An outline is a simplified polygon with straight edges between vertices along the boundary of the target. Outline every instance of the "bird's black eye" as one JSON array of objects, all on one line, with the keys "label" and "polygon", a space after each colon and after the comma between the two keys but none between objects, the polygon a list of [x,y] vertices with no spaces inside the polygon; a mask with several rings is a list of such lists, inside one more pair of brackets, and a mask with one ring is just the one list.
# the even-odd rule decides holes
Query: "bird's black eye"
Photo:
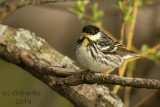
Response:
[{"label": "bird's black eye", "polygon": [[87,33],[91,35],[94,35],[98,33],[99,32],[99,28],[95,27],[97,26],[90,25],[88,25],[84,27],[82,31],[82,33]]}]

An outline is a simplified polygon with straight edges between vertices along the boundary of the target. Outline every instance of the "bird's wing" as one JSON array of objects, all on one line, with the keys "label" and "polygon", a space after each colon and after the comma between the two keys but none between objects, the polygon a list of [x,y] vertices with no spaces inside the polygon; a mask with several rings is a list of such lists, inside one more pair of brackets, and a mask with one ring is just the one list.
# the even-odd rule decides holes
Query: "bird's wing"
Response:
[{"label": "bird's wing", "polygon": [[114,41],[108,36],[104,33],[102,33],[102,39],[103,40],[99,41],[98,45],[99,44],[101,48],[101,52],[105,54],[115,55],[119,55],[120,56],[124,59],[126,59],[134,57],[145,57],[142,55],[136,54],[135,52],[128,50],[122,45],[118,42]]},{"label": "bird's wing", "polygon": [[136,57],[141,56],[132,51],[127,50],[125,47],[117,42],[114,42],[113,44],[109,46],[105,46],[104,48],[104,45],[101,49],[102,53],[106,54],[117,55],[118,55],[125,58],[126,59],[133,57]]}]

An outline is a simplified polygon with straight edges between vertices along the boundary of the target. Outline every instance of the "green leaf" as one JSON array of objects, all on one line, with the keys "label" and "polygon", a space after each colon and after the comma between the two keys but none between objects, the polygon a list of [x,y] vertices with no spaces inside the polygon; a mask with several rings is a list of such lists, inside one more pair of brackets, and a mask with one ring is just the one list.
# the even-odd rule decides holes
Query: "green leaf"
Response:
[{"label": "green leaf", "polygon": [[127,16],[128,14],[128,17],[131,13],[133,9],[134,8],[130,5],[131,6],[128,6],[126,13]]},{"label": "green leaf", "polygon": [[100,9],[97,13],[98,18],[99,17],[102,17],[104,14],[105,13],[101,10]]},{"label": "green leaf", "polygon": [[74,8],[69,8],[69,11],[77,15],[81,14],[81,13],[78,9]]},{"label": "green leaf", "polygon": [[87,4],[91,1],[88,0],[84,0],[86,1],[77,1],[76,3],[76,7],[78,7],[81,12],[84,12]]},{"label": "green leaf", "polygon": [[77,3],[76,4],[80,11],[84,12],[85,8],[85,6],[84,1],[77,1]]},{"label": "green leaf", "polygon": [[76,3],[77,6],[80,7],[83,5],[82,2],[83,1],[78,0]]},{"label": "green leaf", "polygon": [[122,11],[124,7],[123,6],[123,0],[119,0],[118,5],[119,3],[119,7]]},{"label": "green leaf", "polygon": [[[160,54],[160,49],[156,50],[155,50],[148,55],[159,67],[160,65],[160,58],[159,60]],[[144,52],[145,52],[151,48],[146,44],[143,44],[141,47],[140,51],[143,53]]]},{"label": "green leaf", "polygon": [[124,21],[125,19],[125,21],[130,20],[135,20],[135,17],[133,16],[127,16],[129,17],[125,17]]},{"label": "green leaf", "polygon": [[155,54],[151,54],[150,56],[153,61],[159,66],[160,66],[160,61],[159,57]]},{"label": "green leaf", "polygon": [[156,50],[150,54],[150,56],[155,63],[159,66],[160,66],[160,58],[159,60],[160,54],[160,49],[159,49],[157,50]]},{"label": "green leaf", "polygon": [[86,6],[90,1],[89,0],[85,0],[84,2],[83,0],[83,4]]},{"label": "green leaf", "polygon": [[[85,22],[85,18],[87,17],[84,17],[88,15],[86,14],[85,10],[87,6],[86,5],[91,1],[87,0],[84,0],[86,1],[77,1],[75,6],[73,7],[75,8],[69,8],[69,11],[77,15],[79,19],[80,19],[84,22]],[[92,12],[92,16],[89,17],[91,17],[89,21],[89,22],[94,23],[96,22],[97,24],[97,19],[103,16],[104,14],[105,13],[101,10],[98,10],[98,5],[99,4],[95,3],[91,6]]]},{"label": "green leaf", "polygon": [[131,17],[131,13],[133,9],[133,8],[130,4],[129,6],[124,8],[124,15],[125,13],[124,19],[125,21],[129,20],[133,20],[134,19],[132,15]]},{"label": "green leaf", "polygon": [[96,21],[96,20],[104,15],[104,12],[101,10],[98,11],[97,8],[98,10],[98,5],[99,4],[95,3],[92,5],[92,9],[93,17],[91,19],[93,22]]},{"label": "green leaf", "polygon": [[145,52],[150,48],[147,44],[143,44],[141,47],[140,51],[141,53]]},{"label": "green leaf", "polygon": [[158,50],[157,51],[157,56],[160,57],[160,49]]},{"label": "green leaf", "polygon": [[92,18],[93,22],[94,21],[103,16],[104,12],[102,11],[99,11],[95,12]]},{"label": "green leaf", "polygon": [[95,14],[96,14],[97,9],[98,5],[97,3],[94,3],[92,7],[93,16]]},{"label": "green leaf", "polygon": [[86,14],[80,13],[79,12],[78,17],[79,19],[83,19],[85,15]]}]

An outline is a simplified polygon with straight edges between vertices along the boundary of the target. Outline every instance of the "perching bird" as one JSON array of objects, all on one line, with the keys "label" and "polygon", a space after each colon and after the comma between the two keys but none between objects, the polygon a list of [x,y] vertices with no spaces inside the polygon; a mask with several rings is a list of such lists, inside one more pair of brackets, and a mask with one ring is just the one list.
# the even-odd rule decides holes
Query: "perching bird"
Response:
[{"label": "perching bird", "polygon": [[96,26],[90,25],[88,25],[84,27],[82,31],[82,34],[77,42],[76,47],[76,54],[78,62],[84,67],[90,70],[90,71],[104,73],[102,76],[103,76],[103,78],[109,73],[110,73],[115,69],[122,65],[122,64],[124,61],[125,60],[134,57],[142,57],[142,55],[137,54],[132,51],[127,50],[125,47],[116,41],[113,40],[107,35],[98,28]]}]

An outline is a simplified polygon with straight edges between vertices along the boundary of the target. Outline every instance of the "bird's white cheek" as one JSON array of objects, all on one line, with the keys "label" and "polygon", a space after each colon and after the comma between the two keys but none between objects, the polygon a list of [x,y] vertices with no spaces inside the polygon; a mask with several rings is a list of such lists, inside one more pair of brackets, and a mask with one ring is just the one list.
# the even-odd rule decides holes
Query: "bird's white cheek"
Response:
[{"label": "bird's white cheek", "polygon": [[88,36],[89,39],[93,41],[99,40],[101,36],[101,32],[100,32],[96,34],[91,36]]}]

